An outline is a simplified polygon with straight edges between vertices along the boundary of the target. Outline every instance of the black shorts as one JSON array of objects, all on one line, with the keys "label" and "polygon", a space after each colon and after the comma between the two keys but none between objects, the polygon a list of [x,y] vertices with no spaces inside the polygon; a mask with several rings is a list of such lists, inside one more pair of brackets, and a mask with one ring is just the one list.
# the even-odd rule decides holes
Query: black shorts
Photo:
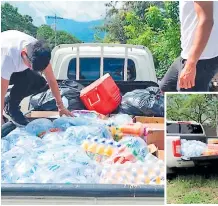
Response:
[{"label": "black shorts", "polygon": [[47,88],[48,88],[46,80],[38,73],[32,70],[28,69],[25,70],[21,72],[17,72],[12,74],[10,80],[9,84],[13,86],[10,91],[9,97],[8,95],[6,98],[6,102],[8,102],[11,104],[15,104],[19,105],[22,100],[23,99],[28,96],[39,93],[39,92],[43,91]]},{"label": "black shorts", "polygon": [[160,85],[160,89],[164,92],[186,91],[193,91],[204,92],[209,91],[209,85],[212,79],[218,71],[218,57],[217,57],[210,59],[203,60],[199,60],[197,64],[197,69],[195,82],[195,86],[191,88],[187,89],[180,89],[178,83],[178,78],[181,72],[185,65],[186,61],[186,60],[180,57],[174,61],[174,62],[169,69],[162,80]]}]

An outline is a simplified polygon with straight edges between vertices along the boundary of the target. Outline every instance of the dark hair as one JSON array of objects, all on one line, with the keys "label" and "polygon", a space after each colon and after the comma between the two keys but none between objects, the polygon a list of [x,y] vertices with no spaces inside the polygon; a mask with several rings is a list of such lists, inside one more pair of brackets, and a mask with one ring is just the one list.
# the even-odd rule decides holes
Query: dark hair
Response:
[{"label": "dark hair", "polygon": [[32,64],[32,69],[35,71],[41,71],[45,70],[45,69],[48,65],[50,61],[51,57],[51,51],[47,44],[44,40],[39,40],[26,46],[27,50],[27,56],[30,61]]}]

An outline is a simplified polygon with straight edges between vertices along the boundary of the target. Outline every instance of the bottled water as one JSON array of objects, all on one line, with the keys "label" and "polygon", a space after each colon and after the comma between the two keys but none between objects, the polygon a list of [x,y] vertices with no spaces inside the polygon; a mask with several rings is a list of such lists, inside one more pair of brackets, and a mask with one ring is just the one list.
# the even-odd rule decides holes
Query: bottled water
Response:
[{"label": "bottled water", "polygon": [[19,179],[21,178],[25,178],[29,177],[33,175],[37,168],[37,163],[35,162],[36,161],[25,156],[23,156],[15,165],[13,169],[12,170],[13,181],[15,182]]},{"label": "bottled water", "polygon": [[40,118],[40,119],[33,120],[33,121],[29,123],[26,127],[26,131],[31,134],[38,136],[39,136],[43,133],[48,131],[53,128],[54,128],[54,127],[53,123],[49,120],[44,118]]},{"label": "bottled water", "polygon": [[28,137],[29,135],[29,133],[23,128],[16,128],[16,129],[9,133],[6,137],[2,138],[2,140],[7,140],[9,142],[10,148],[14,147],[19,139],[23,137]]},{"label": "bottled water", "polygon": [[144,140],[141,140],[143,139],[139,137],[127,136],[125,137],[118,142],[122,145],[124,145],[130,149],[133,155],[142,161],[143,161],[145,157],[146,157],[149,152],[147,145]]},{"label": "bottled water", "polygon": [[[152,155],[148,153],[147,144],[139,137],[135,137],[129,136],[125,137],[119,142],[114,141],[107,127],[109,121],[101,119],[99,115],[95,117],[88,113],[85,118],[80,112],[79,116],[71,118],[66,117],[57,119],[53,124],[50,120],[40,119],[32,122],[22,129],[18,128],[2,139],[2,162],[1,175],[3,183],[63,183],[67,184],[74,183],[90,183],[94,184],[98,183],[125,184],[162,184],[164,180],[164,166],[163,162]],[[128,115],[118,115],[110,119],[111,124],[115,125],[131,123]],[[42,139],[36,136],[43,133]],[[62,130],[55,130],[60,127]]]},{"label": "bottled water", "polygon": [[35,136],[20,136],[15,145],[18,146],[20,146],[26,148],[37,148],[43,145],[43,141],[39,138]]},{"label": "bottled water", "polygon": [[110,126],[120,126],[130,124],[134,123],[133,122],[132,118],[128,115],[126,114],[118,114],[112,117],[107,120],[107,125]]},{"label": "bottled water", "polygon": [[10,144],[8,140],[6,140],[2,139],[1,142],[1,152],[4,153],[10,150]]},{"label": "bottled water", "polygon": [[79,145],[81,145],[83,140],[85,140],[88,136],[95,137],[97,135],[102,138],[110,138],[109,133],[109,132],[105,127],[99,126],[100,127],[94,126],[72,126],[67,129],[64,136],[64,139],[69,139],[67,140],[75,142]]},{"label": "bottled water", "polygon": [[181,141],[181,153],[183,157],[184,155],[184,157],[189,159],[191,157],[196,157],[201,156],[204,152],[206,150],[207,146],[206,144],[200,141],[193,140],[189,140],[183,139]]}]

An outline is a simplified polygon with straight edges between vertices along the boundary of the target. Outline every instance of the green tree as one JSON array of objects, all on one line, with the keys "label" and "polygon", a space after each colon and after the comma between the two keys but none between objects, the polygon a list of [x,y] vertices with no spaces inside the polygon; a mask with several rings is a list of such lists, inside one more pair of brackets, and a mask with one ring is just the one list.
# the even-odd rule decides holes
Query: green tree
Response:
[{"label": "green tree", "polygon": [[104,42],[113,42],[126,43],[140,45],[144,45],[150,49],[154,57],[154,61],[157,74],[158,78],[162,78],[174,60],[179,56],[181,51],[180,44],[180,30],[179,17],[178,2],[174,1],[169,2],[125,2],[120,10],[116,8],[116,3],[112,2],[107,5],[108,11],[106,17],[106,24],[100,28],[107,32],[105,39],[101,40]]},{"label": "green tree", "polygon": [[217,135],[218,133],[218,96],[213,94],[168,94],[167,97],[167,118],[168,120],[179,121],[185,121],[183,120],[192,121],[196,121],[204,125],[204,124],[208,124],[212,127],[216,128],[217,130]]},{"label": "green tree", "polygon": [[1,5],[1,31],[12,30],[18,30],[22,32],[24,32],[35,37],[36,36],[37,28],[37,27],[33,25],[33,18],[27,15],[22,15],[19,13],[17,8],[8,3],[5,3]]},{"label": "green tree", "polygon": [[[49,44],[50,48],[54,48],[55,44],[55,33],[53,29],[49,26],[47,25],[42,25],[38,28],[37,33],[37,39],[42,39],[46,40]],[[81,43],[81,41],[77,39],[77,38],[70,34],[64,31],[57,31],[56,33],[56,37],[57,45],[62,44],[66,44]]]},{"label": "green tree", "polygon": [[[38,39],[42,39],[46,40],[51,48],[52,49],[55,45],[55,33],[53,29],[49,26],[47,25],[43,25],[38,28],[32,24],[33,20],[31,16],[27,15],[22,15],[19,13],[17,8],[8,3],[5,3],[1,5],[1,8],[2,16],[1,23],[2,31],[11,30],[18,30],[33,36],[37,38]],[[64,31],[57,31],[56,35],[57,45],[60,44],[68,44],[78,43],[82,42],[72,35]]]}]

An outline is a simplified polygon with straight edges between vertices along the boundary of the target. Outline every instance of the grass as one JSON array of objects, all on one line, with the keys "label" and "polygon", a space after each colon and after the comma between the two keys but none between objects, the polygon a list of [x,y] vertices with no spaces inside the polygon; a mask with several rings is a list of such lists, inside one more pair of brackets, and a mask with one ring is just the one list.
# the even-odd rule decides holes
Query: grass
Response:
[{"label": "grass", "polygon": [[170,180],[168,180],[167,185],[167,203],[170,204],[218,204],[218,176],[214,175],[207,179],[202,176],[198,175],[180,175],[174,179]]}]

